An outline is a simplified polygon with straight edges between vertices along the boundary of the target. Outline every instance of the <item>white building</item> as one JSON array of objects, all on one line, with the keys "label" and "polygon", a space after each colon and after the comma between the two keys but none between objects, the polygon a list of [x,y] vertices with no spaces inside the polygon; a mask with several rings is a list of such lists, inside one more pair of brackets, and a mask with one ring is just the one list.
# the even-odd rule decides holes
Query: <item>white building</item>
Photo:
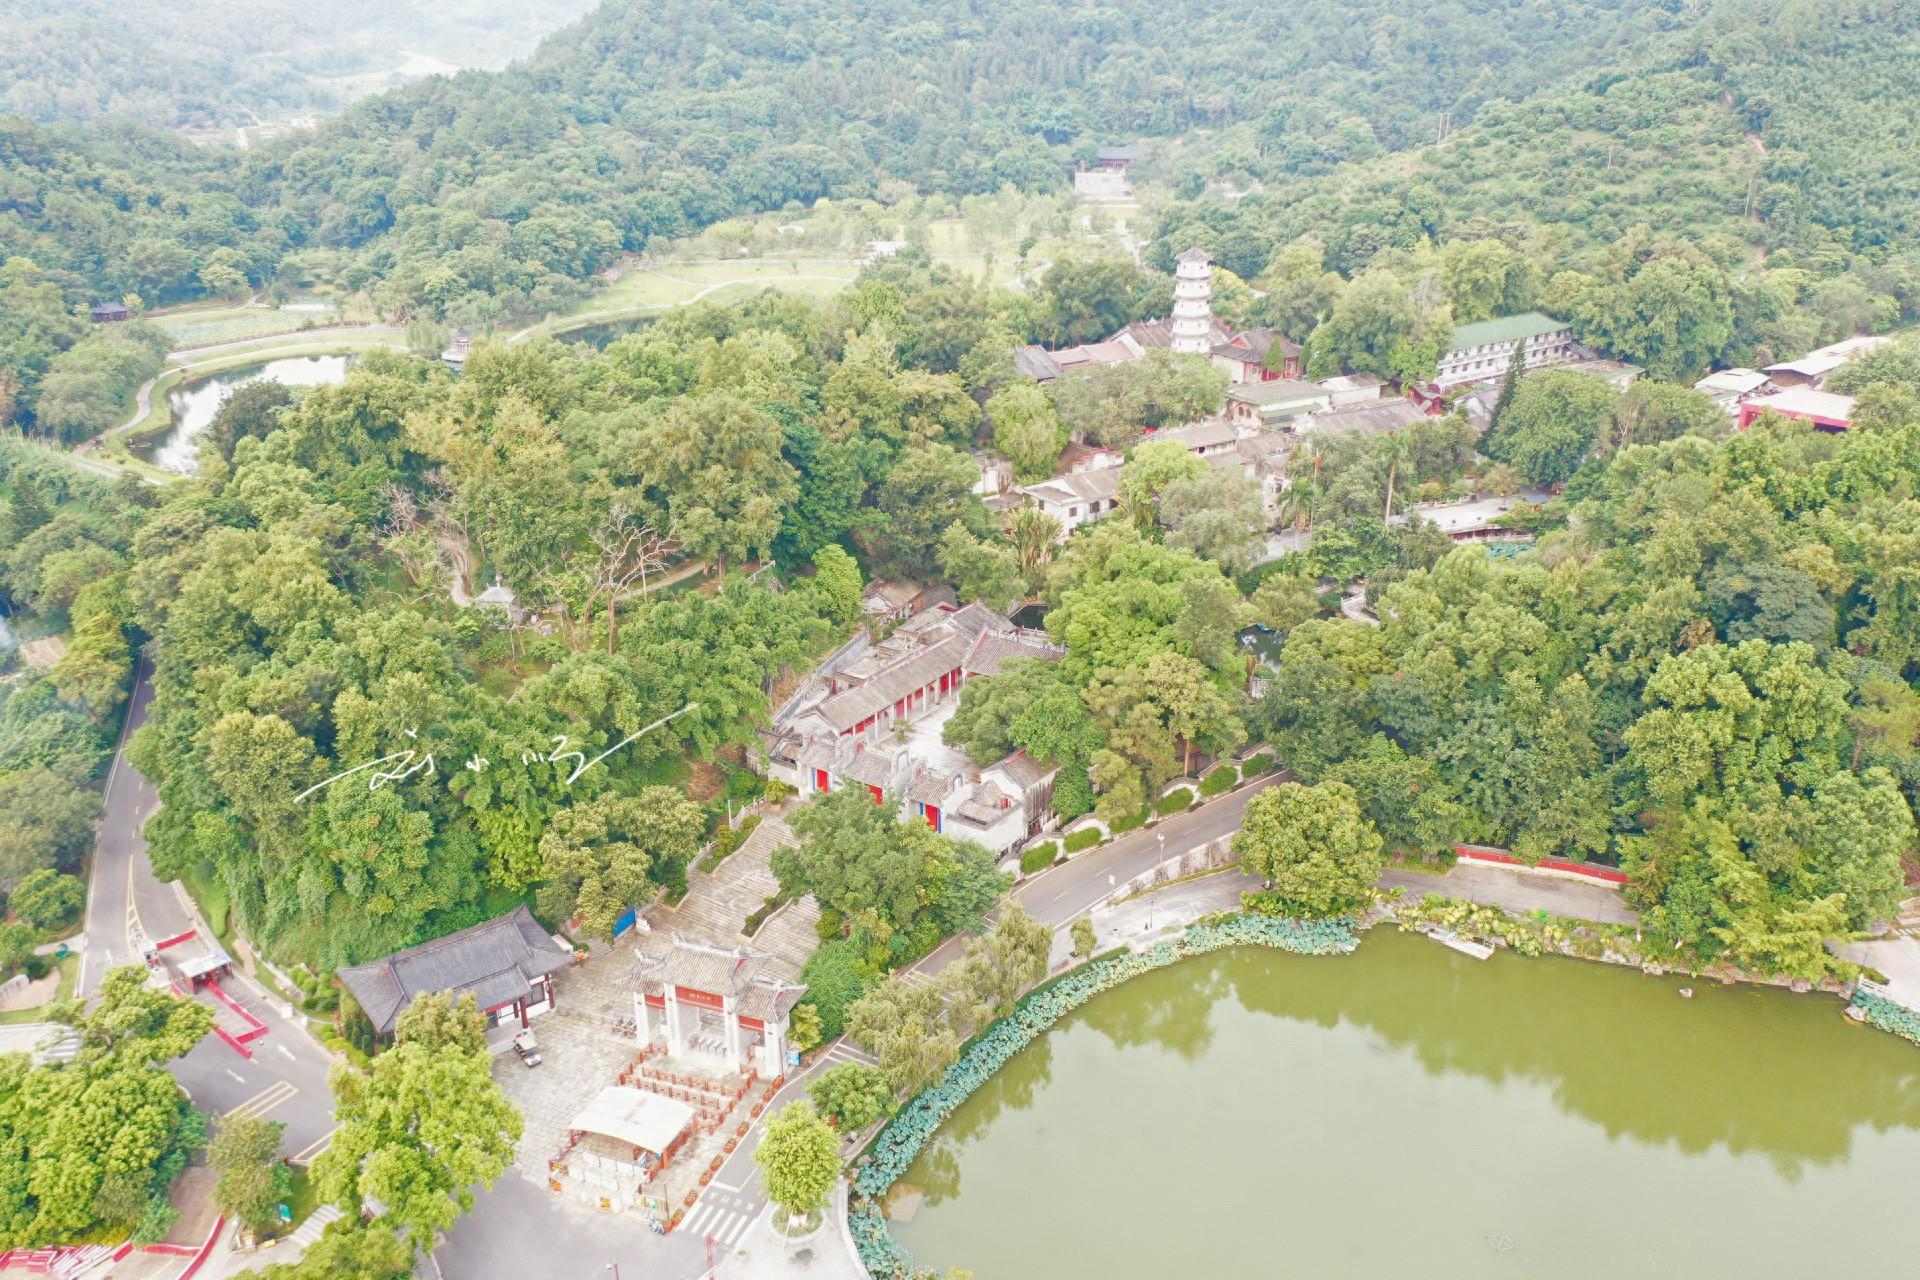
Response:
[{"label": "white building", "polygon": [[1018,659],[1059,660],[1065,652],[1040,632],[1016,627],[1004,617],[976,603],[961,608],[941,607],[917,615],[852,661],[828,673],[814,700],[785,710],[766,740],[767,770],[805,795],[861,787],[879,804],[897,804],[902,818],[918,818],[939,831],[978,843],[997,855],[1004,855],[1052,824],[1051,799],[1056,770],[1017,752],[989,766],[976,767],[940,742],[934,714],[955,704],[966,681],[998,673],[1007,661]]},{"label": "white building", "polygon": [[1744,368],[1735,368],[1713,372],[1695,383],[1694,388],[1713,399],[1730,418],[1734,416],[1742,399],[1766,385],[1770,378],[1766,373]]},{"label": "white building", "polygon": [[643,1047],[663,1039],[668,1060],[718,1060],[716,1064],[739,1075],[753,1069],[766,1078],[782,1074],[786,1067],[790,1011],[804,993],[806,987],[774,978],[767,955],[713,946],[676,937],[665,950],[637,954],[628,978],[639,1042]]},{"label": "white building", "polygon": [[1351,374],[1320,380],[1316,385],[1328,397],[1328,407],[1337,409],[1379,400],[1384,397],[1385,384],[1383,379],[1371,374]]},{"label": "white building", "polygon": [[1094,165],[1080,168],[1074,175],[1075,195],[1094,200],[1126,200],[1133,196],[1128,170],[1137,153],[1134,147],[1100,147]]},{"label": "white building", "polygon": [[1529,371],[1582,358],[1574,342],[1569,324],[1539,312],[1528,313],[1460,326],[1454,330],[1448,350],[1439,358],[1435,383],[1441,389],[1476,382],[1502,379],[1516,351],[1525,349],[1525,366]]},{"label": "white building", "polygon": [[1037,484],[1021,488],[1033,506],[1059,523],[1063,540],[1080,526],[1106,517],[1118,508],[1119,467],[1107,467],[1058,475]]},{"label": "white building", "polygon": [[1208,355],[1217,342],[1211,307],[1211,256],[1195,247],[1180,255],[1176,267],[1170,348],[1176,354]]}]

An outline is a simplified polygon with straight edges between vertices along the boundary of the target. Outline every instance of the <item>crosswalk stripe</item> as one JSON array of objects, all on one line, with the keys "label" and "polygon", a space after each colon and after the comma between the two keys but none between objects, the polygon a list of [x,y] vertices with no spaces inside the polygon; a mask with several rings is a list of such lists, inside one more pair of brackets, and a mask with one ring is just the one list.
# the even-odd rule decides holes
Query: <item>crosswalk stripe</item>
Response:
[{"label": "crosswalk stripe", "polygon": [[700,1231],[703,1223],[713,1214],[713,1207],[711,1203],[704,1203],[697,1206],[691,1217],[687,1219],[685,1226],[690,1233],[696,1233]]},{"label": "crosswalk stripe", "polygon": [[725,1242],[730,1248],[738,1243],[752,1223],[753,1219],[752,1215],[740,1215],[731,1231],[726,1234]]}]

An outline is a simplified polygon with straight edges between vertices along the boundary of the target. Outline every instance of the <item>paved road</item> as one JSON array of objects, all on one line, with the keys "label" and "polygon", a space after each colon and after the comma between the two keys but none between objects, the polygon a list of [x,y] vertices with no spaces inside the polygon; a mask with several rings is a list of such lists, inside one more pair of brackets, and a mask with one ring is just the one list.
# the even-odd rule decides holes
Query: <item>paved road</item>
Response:
[{"label": "paved road", "polygon": [[[141,658],[125,730],[110,769],[104,816],[98,829],[86,918],[87,948],[82,952],[79,991],[88,998],[97,994],[102,976],[113,966],[141,962],[133,937],[137,927],[156,940],[202,925],[180,885],[160,883],[153,871],[141,827],[160,806],[155,788],[126,760],[125,741],[147,718],[152,696],[149,663]],[[254,1055],[250,1061],[212,1034],[169,1068],[199,1108],[217,1117],[233,1113],[259,1114],[287,1125],[280,1148],[285,1156],[309,1158],[332,1130],[331,1095],[326,1082],[332,1058],[297,1022],[286,1017],[278,1000],[248,978],[238,974],[222,986],[270,1028],[265,1035],[249,1043]]]},{"label": "paved road", "polygon": [[[1036,919],[1058,927],[1066,924],[1111,892],[1115,886],[1193,848],[1238,830],[1246,806],[1260,790],[1292,779],[1285,771],[1270,774],[1190,811],[1076,857],[1017,886],[1010,897]],[[951,939],[913,967],[921,972],[936,973],[958,958],[964,948],[965,936]]]},{"label": "paved road", "polygon": [[1515,871],[1504,867],[1460,862],[1442,876],[1389,867],[1380,880],[1382,887],[1402,887],[1411,900],[1430,892],[1491,905],[1524,915],[1541,909],[1560,917],[1631,926],[1638,923],[1637,913],[1625,904],[1618,890],[1606,884]]}]

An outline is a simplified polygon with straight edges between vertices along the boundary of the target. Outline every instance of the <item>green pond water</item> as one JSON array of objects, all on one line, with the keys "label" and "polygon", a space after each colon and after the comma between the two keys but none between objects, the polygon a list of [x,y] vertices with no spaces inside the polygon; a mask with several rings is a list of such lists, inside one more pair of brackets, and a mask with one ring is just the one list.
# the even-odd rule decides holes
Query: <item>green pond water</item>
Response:
[{"label": "green pond water", "polygon": [[1376,928],[1350,957],[1316,958],[1253,949],[1226,952],[1152,972],[1094,1000],[1014,1059],[953,1115],[894,1191],[895,1233],[923,1265],[967,1267],[981,1280],[1164,1277],[1798,1277],[1920,1275],[1920,1048],[1844,1020],[1837,999],[1692,981],[1649,978],[1629,969],[1503,953],[1479,963],[1416,936]]}]

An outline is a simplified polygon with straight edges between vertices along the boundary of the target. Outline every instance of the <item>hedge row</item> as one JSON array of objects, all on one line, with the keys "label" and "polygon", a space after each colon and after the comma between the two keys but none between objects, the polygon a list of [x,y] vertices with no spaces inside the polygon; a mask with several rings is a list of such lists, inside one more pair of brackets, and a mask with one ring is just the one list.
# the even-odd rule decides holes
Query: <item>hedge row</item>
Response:
[{"label": "hedge row", "polygon": [[1240,772],[1237,766],[1230,763],[1223,763],[1208,773],[1201,781],[1199,788],[1201,796],[1214,797],[1232,789],[1240,780]]},{"label": "hedge row", "polygon": [[1178,787],[1163,796],[1153,805],[1155,814],[1163,817],[1182,812],[1191,807],[1195,800],[1194,789],[1187,787]]},{"label": "hedge row", "polygon": [[1127,952],[1091,962],[1028,995],[1012,1015],[983,1031],[937,1083],[920,1093],[889,1122],[869,1148],[869,1159],[854,1179],[855,1198],[849,1211],[849,1227],[864,1266],[876,1280],[908,1280],[917,1274],[911,1256],[889,1233],[879,1202],[953,1110],[1011,1058],[1068,1013],[1130,979],[1190,957],[1236,946],[1260,945],[1303,954],[1325,955],[1351,952],[1357,943],[1348,920],[1302,921],[1240,915],[1215,924],[1191,924],[1179,938],[1160,941],[1143,953]]},{"label": "hedge row", "polygon": [[1098,844],[1103,837],[1100,828],[1091,826],[1065,836],[1064,849],[1069,855],[1087,850]]},{"label": "hedge row", "polygon": [[1049,840],[1036,845],[1023,852],[1020,859],[1020,867],[1022,875],[1029,875],[1053,865],[1060,855],[1059,846]]}]

